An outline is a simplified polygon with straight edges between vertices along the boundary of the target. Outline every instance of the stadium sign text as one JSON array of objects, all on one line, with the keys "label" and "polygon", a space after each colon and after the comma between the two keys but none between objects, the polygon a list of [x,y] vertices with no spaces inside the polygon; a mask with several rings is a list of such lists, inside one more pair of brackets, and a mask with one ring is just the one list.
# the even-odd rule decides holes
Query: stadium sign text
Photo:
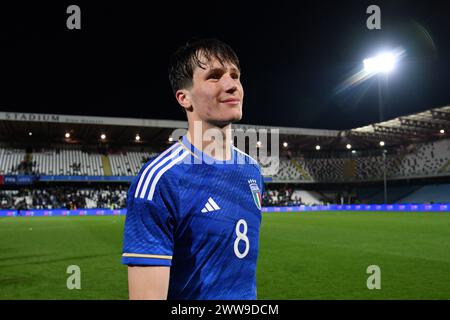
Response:
[{"label": "stadium sign text", "polygon": [[60,115],[43,114],[21,113],[6,113],[5,116],[5,120],[20,121],[34,121],[53,122],[60,122]]}]

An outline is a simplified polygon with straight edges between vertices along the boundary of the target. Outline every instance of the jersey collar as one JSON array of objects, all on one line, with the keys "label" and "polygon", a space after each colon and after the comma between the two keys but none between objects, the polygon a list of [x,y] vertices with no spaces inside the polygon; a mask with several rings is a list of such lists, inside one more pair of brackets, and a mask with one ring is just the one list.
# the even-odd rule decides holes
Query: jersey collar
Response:
[{"label": "jersey collar", "polygon": [[195,157],[194,161],[199,161],[199,163],[214,164],[230,164],[234,163],[235,155],[235,151],[232,144],[231,144],[230,148],[231,152],[231,159],[225,161],[221,160],[218,160],[210,156],[198,149],[193,145],[189,142],[186,135],[185,134],[179,142]]}]

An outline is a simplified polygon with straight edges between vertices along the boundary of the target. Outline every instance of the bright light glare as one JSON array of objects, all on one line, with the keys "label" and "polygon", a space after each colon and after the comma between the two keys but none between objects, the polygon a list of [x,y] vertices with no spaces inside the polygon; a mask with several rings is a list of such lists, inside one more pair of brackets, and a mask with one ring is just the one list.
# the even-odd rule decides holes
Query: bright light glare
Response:
[{"label": "bright light glare", "polygon": [[346,147],[347,149],[351,149],[352,148],[351,144],[347,144]]},{"label": "bright light glare", "polygon": [[391,71],[394,67],[396,62],[396,58],[394,54],[390,53],[384,53],[372,58],[368,58],[363,61],[364,65],[364,70],[369,73],[375,73],[382,72],[387,73]]},{"label": "bright light glare", "polygon": [[382,148],[385,144],[385,142],[384,141],[380,141],[379,144]]},{"label": "bright light glare", "polygon": [[440,131],[441,134],[444,134],[445,132],[444,128],[443,130],[442,128]]},{"label": "bright light glare", "polygon": [[315,149],[318,150],[322,149],[321,148],[321,146],[320,145],[316,145]]}]

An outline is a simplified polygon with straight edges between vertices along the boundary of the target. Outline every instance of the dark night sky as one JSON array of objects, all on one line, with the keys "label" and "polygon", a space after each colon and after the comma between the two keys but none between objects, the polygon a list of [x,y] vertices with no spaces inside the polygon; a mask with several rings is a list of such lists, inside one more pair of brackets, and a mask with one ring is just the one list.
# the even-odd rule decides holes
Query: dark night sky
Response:
[{"label": "dark night sky", "polygon": [[[406,51],[406,56],[390,76],[386,99],[385,119],[450,104],[450,6],[444,1],[317,1],[231,2],[195,1],[165,1],[161,4],[124,1],[120,3],[93,3],[21,4],[14,7],[0,6],[0,111],[34,112],[185,120],[184,115],[171,93],[166,70],[170,54],[180,45],[192,37],[216,37],[230,44],[240,57],[245,94],[243,123],[311,128],[344,129],[361,126],[378,121],[378,95],[376,77],[339,95],[335,90],[347,77],[362,68],[363,58],[376,54],[380,48],[390,49],[402,46]],[[82,12],[82,29],[73,31],[66,29],[66,7],[71,4],[79,4]],[[366,29],[366,7],[377,3],[381,8],[382,30]]]}]

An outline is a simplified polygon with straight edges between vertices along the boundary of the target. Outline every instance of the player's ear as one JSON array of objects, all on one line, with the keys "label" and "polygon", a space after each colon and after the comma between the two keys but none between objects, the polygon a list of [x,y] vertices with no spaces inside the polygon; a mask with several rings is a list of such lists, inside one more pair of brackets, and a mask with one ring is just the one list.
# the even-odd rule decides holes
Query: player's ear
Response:
[{"label": "player's ear", "polygon": [[185,111],[189,111],[192,109],[192,105],[189,91],[185,89],[181,89],[176,91],[175,96],[178,102],[185,110]]}]

